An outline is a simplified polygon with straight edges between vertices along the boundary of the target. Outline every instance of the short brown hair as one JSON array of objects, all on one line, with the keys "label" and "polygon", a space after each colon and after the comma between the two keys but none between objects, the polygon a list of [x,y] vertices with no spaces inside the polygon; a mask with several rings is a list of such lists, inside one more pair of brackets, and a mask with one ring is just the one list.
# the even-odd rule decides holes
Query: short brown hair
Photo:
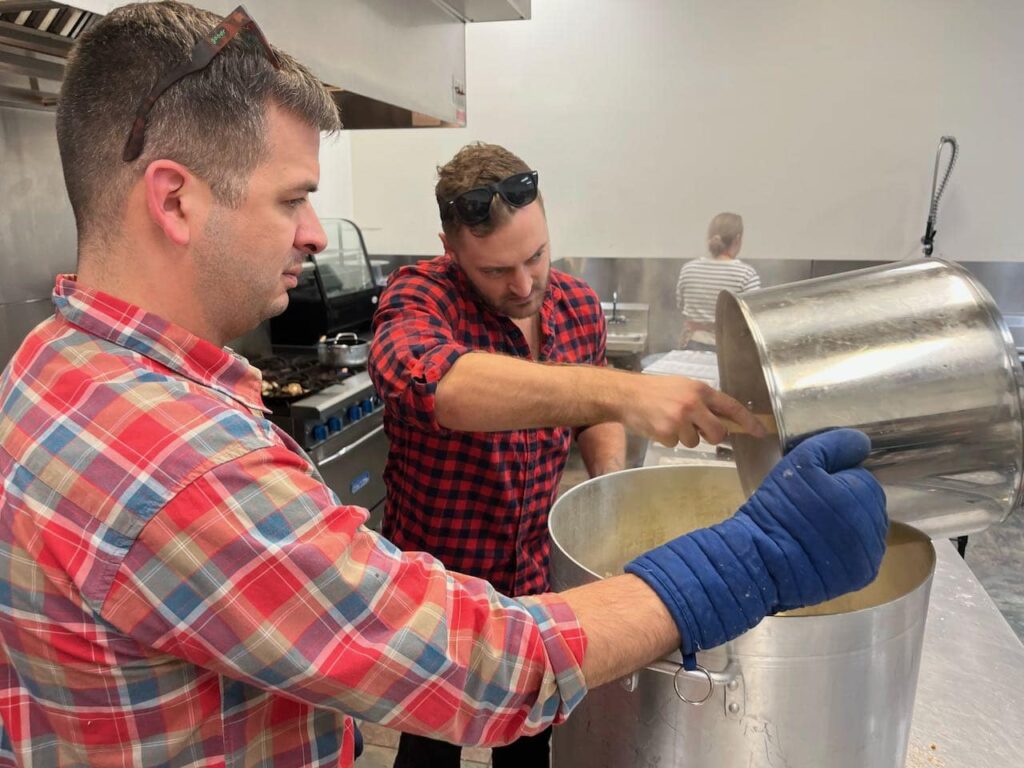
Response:
[{"label": "short brown hair", "polygon": [[[498,196],[492,202],[490,217],[479,224],[467,226],[451,213],[447,203],[466,191],[500,181],[515,174],[532,170],[521,158],[499,145],[476,142],[465,146],[446,164],[437,168],[438,180],[434,190],[441,214],[441,222],[444,233],[450,238],[464,228],[476,237],[483,237],[491,233],[510,218],[514,210]],[[538,190],[538,200],[543,209],[543,200]]]},{"label": "short brown hair", "polygon": [[128,191],[153,160],[164,158],[181,163],[207,182],[220,203],[235,207],[243,201],[248,176],[259,164],[265,145],[265,109],[272,102],[320,130],[333,131],[341,127],[336,106],[320,82],[294,58],[276,49],[281,68],[275,70],[253,34],[240,33],[207,67],[176,82],[158,98],[148,118],[143,153],[131,163],[121,158],[138,106],[156,82],[177,65],[188,60],[197,41],[212,30],[221,17],[180,2],[135,3],[114,10],[80,38],[72,52],[61,91],[57,114],[57,134],[65,181],[81,239],[118,220]]}]

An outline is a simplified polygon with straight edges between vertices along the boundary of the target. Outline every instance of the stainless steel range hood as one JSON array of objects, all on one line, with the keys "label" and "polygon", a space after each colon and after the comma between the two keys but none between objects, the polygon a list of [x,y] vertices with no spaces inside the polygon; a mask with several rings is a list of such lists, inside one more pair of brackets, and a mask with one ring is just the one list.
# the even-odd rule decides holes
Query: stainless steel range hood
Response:
[{"label": "stainless steel range hood", "polygon": [[44,110],[55,109],[58,87],[64,75],[64,62],[75,38],[87,29],[97,18],[96,14],[45,0],[0,0],[0,106]]},{"label": "stainless steel range hood", "polygon": [[[309,0],[287,3],[276,0],[247,0],[246,5],[273,43],[297,56],[332,90],[346,129],[463,126],[466,122],[465,22],[530,19],[530,0]],[[36,0],[0,0],[0,105],[53,109],[65,58],[75,38],[99,16],[124,3],[119,0],[74,0],[72,5]],[[214,12],[228,14],[239,0],[197,0],[197,4]],[[12,77],[28,78],[20,83],[11,81]]]},{"label": "stainless steel range hood", "polygon": [[466,23],[479,22],[513,20],[527,20],[531,18],[531,0],[434,0],[435,3],[446,8]]}]

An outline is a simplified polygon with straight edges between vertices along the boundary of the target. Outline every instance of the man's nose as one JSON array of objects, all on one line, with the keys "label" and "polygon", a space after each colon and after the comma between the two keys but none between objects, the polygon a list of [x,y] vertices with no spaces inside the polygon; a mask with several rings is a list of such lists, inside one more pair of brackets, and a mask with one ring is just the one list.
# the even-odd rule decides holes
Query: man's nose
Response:
[{"label": "man's nose", "polygon": [[310,205],[304,206],[306,214],[301,220],[296,233],[295,248],[306,253],[318,253],[325,249],[327,244],[326,234],[319,220]]},{"label": "man's nose", "polygon": [[524,298],[529,295],[533,287],[533,280],[531,275],[527,269],[524,268],[516,270],[514,274],[514,278],[510,287],[513,294],[519,297]]}]

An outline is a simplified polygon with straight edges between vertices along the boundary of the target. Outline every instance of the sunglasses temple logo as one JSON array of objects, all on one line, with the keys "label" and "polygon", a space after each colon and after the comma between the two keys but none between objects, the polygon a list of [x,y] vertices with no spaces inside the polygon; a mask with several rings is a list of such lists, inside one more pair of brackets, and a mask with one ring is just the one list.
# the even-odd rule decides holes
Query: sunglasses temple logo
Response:
[{"label": "sunglasses temple logo", "polygon": [[218,27],[210,37],[210,44],[216,46],[220,42],[227,33],[227,30],[222,27]]}]

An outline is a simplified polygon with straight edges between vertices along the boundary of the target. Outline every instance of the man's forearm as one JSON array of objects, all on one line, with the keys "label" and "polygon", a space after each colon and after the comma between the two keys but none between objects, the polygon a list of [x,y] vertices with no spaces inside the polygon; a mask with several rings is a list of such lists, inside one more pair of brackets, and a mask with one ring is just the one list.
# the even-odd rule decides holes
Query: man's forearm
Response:
[{"label": "man's forearm", "polygon": [[625,468],[626,450],[626,435],[624,427],[618,422],[606,422],[588,427],[580,433],[577,442],[581,456],[591,478],[617,471]]},{"label": "man's forearm", "polygon": [[589,365],[542,364],[489,352],[470,352],[460,356],[436,385],[434,415],[440,425],[451,430],[488,432],[548,427],[593,425],[616,420],[630,430],[671,446],[680,441],[691,448],[697,445],[702,434],[709,442],[718,443],[727,435],[721,416],[738,423],[743,432],[759,437],[765,436],[764,426],[740,403],[703,383],[676,376],[652,376]]},{"label": "man's forearm", "polygon": [[625,394],[630,384],[627,374],[593,366],[579,366],[536,363],[508,356],[483,352],[470,352],[460,357],[438,384],[436,392],[435,413],[438,423],[445,428],[463,431],[497,431],[562,426],[581,426],[620,419],[615,407],[627,398]]},{"label": "man's forearm", "polygon": [[623,575],[569,590],[560,595],[574,611],[587,637],[587,649],[584,657],[583,671],[587,687],[591,689],[637,670],[679,648],[681,641],[676,625],[661,600],[641,579],[631,575]]}]

